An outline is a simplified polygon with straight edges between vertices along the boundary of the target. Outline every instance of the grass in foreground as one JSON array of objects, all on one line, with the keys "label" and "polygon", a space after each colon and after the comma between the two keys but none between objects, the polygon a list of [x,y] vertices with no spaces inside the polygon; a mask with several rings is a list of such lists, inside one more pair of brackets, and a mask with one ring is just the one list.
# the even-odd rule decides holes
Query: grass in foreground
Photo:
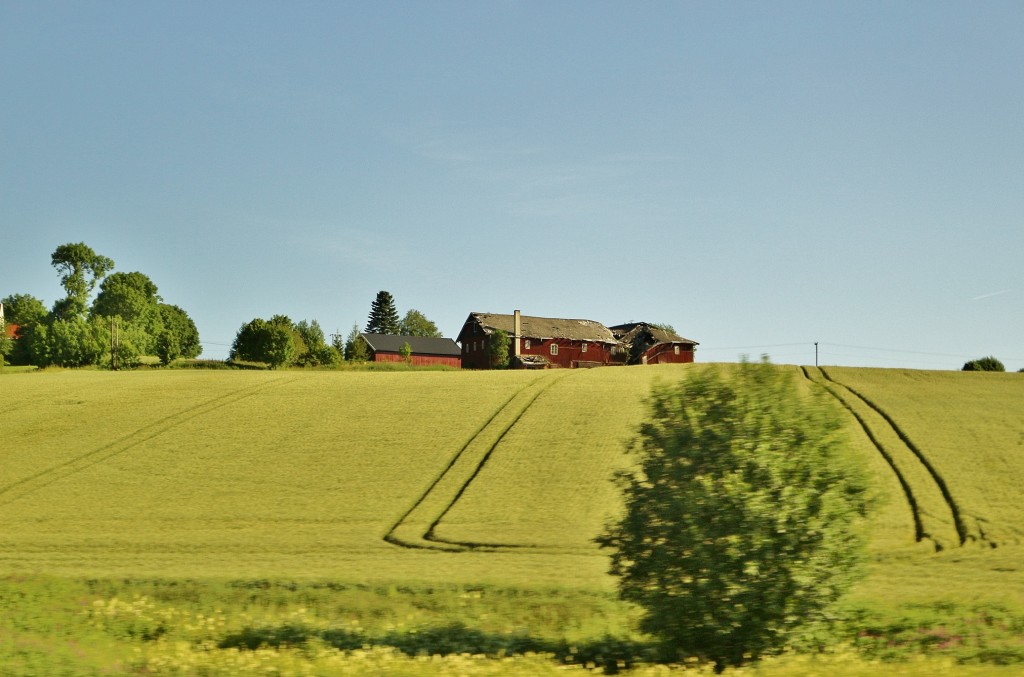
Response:
[{"label": "grass in foreground", "polygon": [[[376,585],[322,581],[65,579],[48,577],[0,578],[0,675],[244,674],[305,675],[389,674],[404,675],[563,674],[566,669],[605,671],[629,667],[633,674],[708,674],[709,668],[695,665],[657,666],[655,646],[630,630],[633,611],[609,593],[560,588],[515,588],[495,586],[402,584]],[[1020,638],[1024,623],[1022,610],[952,604],[924,604],[890,608],[853,608],[853,623],[835,649],[820,655],[786,655],[725,673],[739,675],[827,674],[856,675],[898,671],[902,674],[1011,674],[1020,666],[998,667],[1024,659]]]}]

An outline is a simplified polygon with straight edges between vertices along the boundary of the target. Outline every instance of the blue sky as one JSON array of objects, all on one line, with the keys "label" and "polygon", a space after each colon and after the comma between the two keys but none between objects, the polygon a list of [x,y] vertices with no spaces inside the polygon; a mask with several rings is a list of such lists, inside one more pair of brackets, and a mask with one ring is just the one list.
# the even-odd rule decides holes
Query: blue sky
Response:
[{"label": "blue sky", "polygon": [[1024,8],[1021,2],[300,2],[0,2],[0,296],[27,292],[51,304],[62,295],[49,255],[62,243],[84,241],[123,270],[149,274],[165,301],[183,307],[198,324],[206,358],[224,358],[239,326],[257,316],[317,320],[328,334],[364,324],[377,290],[391,291],[401,312],[417,308],[453,337],[471,311],[586,318],[612,324],[635,320],[666,322],[699,343],[698,361],[726,361],[767,352],[774,361],[813,365],[816,340],[821,364],[956,369],[967,359],[993,354],[1014,370],[1024,367]]}]

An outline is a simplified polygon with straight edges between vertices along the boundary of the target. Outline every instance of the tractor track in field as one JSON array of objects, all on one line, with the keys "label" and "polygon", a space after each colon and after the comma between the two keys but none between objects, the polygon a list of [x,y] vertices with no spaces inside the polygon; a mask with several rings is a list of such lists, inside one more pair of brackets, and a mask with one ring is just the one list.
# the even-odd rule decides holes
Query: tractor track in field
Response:
[{"label": "tractor track in field", "polygon": [[[913,516],[916,541],[928,539],[934,543],[936,551],[944,549],[942,543],[926,530],[923,518],[924,512],[906,475],[900,468],[895,456],[881,441],[866,419],[856,411],[851,403],[844,397],[843,392],[847,393],[879,416],[890,432],[898,438],[910,456],[914,458],[924,470],[945,504],[952,527],[955,531],[959,546],[963,546],[972,536],[968,534],[961,510],[944,479],[920,448],[916,445],[887,412],[858,390],[833,378],[824,368],[816,368],[823,378],[822,385],[857,421],[869,439],[893,471],[902,489]],[[814,382],[808,367],[801,367],[806,378]]]},{"label": "tractor track in field", "polygon": [[0,487],[0,506],[7,505],[60,480],[116,457],[193,419],[253,396],[264,390],[276,385],[283,385],[298,380],[281,377],[269,382],[247,387],[224,394],[149,423],[126,435],[92,450],[9,483]]},{"label": "tractor track in field", "polygon": [[[390,528],[383,537],[386,542],[400,547],[422,550],[452,551],[513,549],[527,547],[513,544],[483,544],[448,541],[435,537],[434,530],[463,495],[485,466],[500,443],[540,396],[570,372],[557,372],[540,378],[522,387],[507,399],[451,458],[446,466],[412,505]],[[429,503],[440,504],[431,509]]]}]

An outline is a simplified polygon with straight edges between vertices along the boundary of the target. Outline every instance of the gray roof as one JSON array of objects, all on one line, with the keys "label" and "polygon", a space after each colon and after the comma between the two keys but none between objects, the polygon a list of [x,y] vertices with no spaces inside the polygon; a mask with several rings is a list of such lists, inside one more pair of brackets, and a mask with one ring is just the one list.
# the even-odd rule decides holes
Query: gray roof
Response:
[{"label": "gray roof", "polygon": [[440,338],[362,333],[360,335],[366,340],[372,350],[376,352],[384,352],[399,353],[404,344],[408,342],[413,354],[424,355],[461,356],[461,350],[457,343],[451,338]]},{"label": "gray roof", "polygon": [[[542,339],[556,338],[616,344],[618,342],[607,327],[596,321],[581,319],[546,318],[521,315],[521,333],[523,337]],[[470,319],[475,319],[487,334],[500,329],[510,336],[514,335],[514,314],[471,313]]]},{"label": "gray roof", "polygon": [[635,338],[641,333],[646,332],[650,336],[654,343],[681,343],[699,345],[698,342],[683,337],[675,333],[666,331],[649,323],[641,322],[635,322],[610,327],[613,334],[625,343],[632,343]]}]

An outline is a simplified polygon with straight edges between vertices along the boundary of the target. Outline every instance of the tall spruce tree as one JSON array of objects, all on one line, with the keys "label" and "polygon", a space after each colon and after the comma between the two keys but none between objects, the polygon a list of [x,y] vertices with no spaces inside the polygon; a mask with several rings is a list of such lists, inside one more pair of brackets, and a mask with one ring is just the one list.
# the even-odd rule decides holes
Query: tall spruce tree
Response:
[{"label": "tall spruce tree", "polygon": [[368,333],[398,335],[400,324],[399,315],[392,295],[386,291],[379,291],[372,304],[365,331]]}]

